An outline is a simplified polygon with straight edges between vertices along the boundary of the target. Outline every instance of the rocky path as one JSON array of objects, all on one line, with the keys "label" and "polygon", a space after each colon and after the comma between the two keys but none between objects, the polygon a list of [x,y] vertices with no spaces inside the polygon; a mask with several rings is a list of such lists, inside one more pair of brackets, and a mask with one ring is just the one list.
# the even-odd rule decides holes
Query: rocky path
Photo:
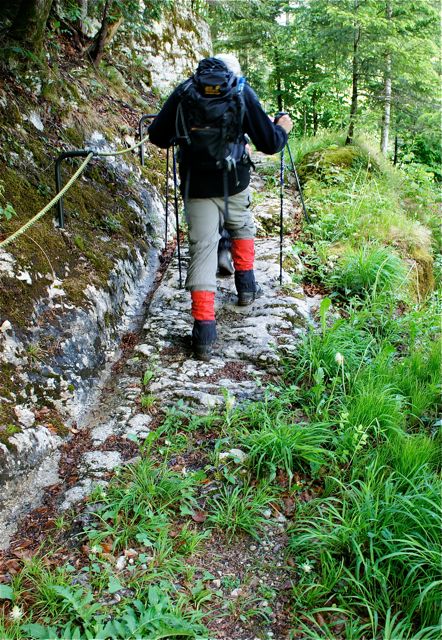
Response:
[{"label": "rocky path", "polygon": [[[37,521],[44,521],[46,515],[53,517],[59,508],[65,510],[87,495],[95,484],[105,482],[114,468],[131,458],[136,450],[127,436],[145,437],[151,428],[156,415],[180,400],[201,413],[222,402],[227,393],[238,401],[262,397],[263,384],[277,376],[278,348],[292,349],[308,320],[311,306],[316,299],[306,297],[301,287],[294,286],[289,275],[283,271],[283,287],[279,282],[279,251],[278,226],[280,201],[277,189],[266,190],[265,179],[257,173],[252,180],[253,207],[259,236],[256,241],[256,273],[264,294],[250,307],[237,307],[233,278],[219,279],[216,297],[216,311],[219,336],[213,358],[207,363],[196,362],[192,357],[190,339],[192,324],[188,291],[179,288],[177,257],[173,259],[148,307],[144,327],[140,334],[127,336],[121,360],[113,366],[112,372],[103,385],[102,392],[81,430],[73,429],[71,441],[33,472],[19,495],[14,495],[0,515],[1,548],[6,548],[17,527],[17,518],[41,501]],[[291,233],[300,213],[296,197],[288,190],[285,194],[285,232]],[[187,255],[185,245],[182,252],[182,267],[185,275]],[[289,251],[290,239],[287,235],[284,244],[284,255]],[[149,407],[141,407],[142,395],[148,396]],[[272,230],[275,236],[266,235]]]},{"label": "rocky path", "polygon": [[[227,393],[238,401],[253,400],[262,397],[263,383],[277,375],[278,348],[282,346],[287,350],[293,347],[309,316],[309,303],[300,289],[292,288],[285,290],[279,286],[278,241],[274,239],[259,239],[256,244],[256,269],[265,294],[250,307],[237,307],[232,278],[219,280],[216,298],[216,311],[219,335],[213,358],[208,363],[195,361],[192,356],[190,337],[193,322],[189,310],[189,294],[178,286],[178,260],[173,260],[152,300],[140,342],[135,345],[130,357],[116,367],[99,403],[92,411],[84,433],[88,433],[90,445],[79,460],[79,478],[77,483],[67,491],[61,508],[66,508],[89,492],[93,482],[124,461],[124,453],[114,446],[119,440],[124,450],[124,441],[129,436],[146,437],[158,409],[164,411],[181,400],[199,413],[207,412],[208,408],[222,404]],[[141,395],[147,397],[155,411],[140,406]]]}]

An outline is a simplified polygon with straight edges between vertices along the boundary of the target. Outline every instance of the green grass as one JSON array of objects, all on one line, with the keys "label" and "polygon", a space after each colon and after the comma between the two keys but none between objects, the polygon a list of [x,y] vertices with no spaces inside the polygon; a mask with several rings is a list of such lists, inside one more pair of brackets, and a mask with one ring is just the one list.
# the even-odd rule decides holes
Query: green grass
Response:
[{"label": "green grass", "polygon": [[283,419],[276,420],[270,425],[266,425],[262,428],[254,430],[240,437],[240,444],[247,454],[247,463],[252,473],[259,477],[274,479],[278,470],[284,471],[291,480],[295,470],[302,470],[311,466],[317,468],[326,463],[329,457],[328,452],[324,447],[330,439],[331,435],[328,425],[319,423],[311,423],[287,422]]},{"label": "green grass", "polygon": [[264,514],[276,497],[276,491],[270,487],[263,484],[257,487],[247,486],[243,487],[224,485],[220,492],[211,499],[208,504],[208,523],[224,531],[230,541],[240,532],[246,533],[257,539],[264,533],[267,520]]},{"label": "green grass", "polygon": [[[440,472],[441,462],[440,394],[441,362],[439,294],[430,292],[433,283],[431,251],[441,240],[430,213],[436,200],[435,188],[388,166],[383,159],[357,143],[352,149],[342,148],[339,140],[307,140],[297,157],[312,220],[295,249],[306,265],[305,279],[328,286],[330,298],[322,303],[315,327],[301,340],[297,353],[285,357],[284,378],[289,385],[298,385],[297,403],[313,425],[318,419],[329,423],[333,435],[329,442],[330,468],[322,477],[325,494],[299,506],[292,529],[291,550],[299,570],[293,593],[294,629],[305,638],[336,638],[344,632],[347,640],[439,638],[441,609],[438,594],[441,584],[440,558],[441,494]],[[425,214],[425,197],[430,212]]]},{"label": "green grass", "polygon": [[123,548],[134,542],[143,540],[153,543],[161,531],[167,528],[169,514],[189,513],[196,507],[195,488],[202,478],[201,474],[190,474],[186,476],[169,470],[165,464],[157,466],[148,458],[143,458],[140,463],[128,466],[120,475],[118,482],[112,483],[108,489],[99,495],[100,500],[99,507],[95,513],[97,526],[89,531],[90,540],[96,543],[108,538],[112,539],[114,548]]},{"label": "green grass", "polygon": [[362,298],[370,297],[375,298],[380,293],[386,293],[396,296],[407,287],[409,276],[407,267],[401,258],[385,247],[370,244],[366,244],[356,249],[349,249],[339,260],[332,273],[326,278],[325,283],[343,296],[358,296]]},{"label": "green grass", "polygon": [[[329,286],[336,286],[338,291],[353,293],[366,292],[373,282],[373,270],[379,274],[378,283],[394,287],[394,279],[401,280],[408,271],[416,289],[415,295],[425,295],[432,288],[432,253],[440,248],[440,232],[436,220],[437,202],[441,200],[435,185],[430,186],[428,180],[416,180],[414,176],[409,177],[404,171],[391,167],[375,148],[358,139],[352,146],[343,146],[340,134],[326,135],[293,143],[293,150],[303,183],[304,194],[311,219],[300,242],[307,265],[306,275],[310,279],[316,275]],[[369,249],[373,242],[379,251],[386,250],[385,256]],[[408,266],[401,265],[399,256],[413,261]],[[428,200],[426,209],[422,205],[422,192]]]},{"label": "green grass", "polygon": [[[345,569],[337,598],[341,606],[366,610],[372,615],[385,616],[389,610],[402,611],[402,616],[407,619],[409,630],[419,618],[421,626],[437,624],[439,614],[440,546],[439,534],[440,518],[439,484],[421,467],[411,479],[407,479],[378,465],[375,461],[351,483],[344,484],[339,478],[334,480],[336,495],[312,501],[301,507],[291,541],[293,554],[309,557],[322,565],[325,561],[333,565],[332,559]],[[324,594],[318,593],[315,605],[325,604]]]}]

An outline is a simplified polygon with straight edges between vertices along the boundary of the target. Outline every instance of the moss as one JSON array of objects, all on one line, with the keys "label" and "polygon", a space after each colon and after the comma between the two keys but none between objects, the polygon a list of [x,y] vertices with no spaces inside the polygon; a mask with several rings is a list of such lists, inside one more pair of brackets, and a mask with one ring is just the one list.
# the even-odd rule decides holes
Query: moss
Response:
[{"label": "moss", "polygon": [[85,250],[85,242],[83,237],[79,235],[75,235],[74,238],[74,242],[78,249],[79,249],[84,252]]},{"label": "moss", "polygon": [[69,428],[68,428],[55,410],[52,410],[49,415],[46,422],[46,426],[53,432],[62,437],[68,436],[69,432]]},{"label": "moss", "polygon": [[415,272],[416,275],[414,279],[416,292],[421,297],[427,296],[434,288],[435,281],[434,280],[433,258],[424,248],[415,247],[410,253],[416,267]]},{"label": "moss", "polygon": [[72,273],[63,281],[63,288],[70,300],[75,306],[80,307],[83,305],[86,300],[86,290],[88,285],[91,284],[91,278],[89,273],[80,273],[76,270]]},{"label": "moss", "polygon": [[304,180],[308,177],[315,176],[321,179],[326,179],[333,176],[333,171],[336,170],[354,169],[362,166],[368,170],[378,170],[378,166],[375,160],[368,151],[357,146],[350,145],[342,146],[332,145],[324,149],[316,150],[305,155],[297,167],[299,176]]},{"label": "moss", "polygon": [[17,104],[13,101],[9,100],[5,108],[1,107],[0,109],[1,117],[1,121],[3,125],[9,125],[13,127],[18,124],[22,124],[22,118],[20,110]]},{"label": "moss", "polygon": [[78,129],[74,127],[67,127],[64,131],[64,137],[77,149],[82,149],[84,146],[84,133]]},{"label": "moss", "polygon": [[113,327],[114,325],[114,318],[112,314],[110,312],[106,311],[104,315],[104,323],[107,328]]},{"label": "moss", "polygon": [[8,450],[16,450],[16,446],[10,442],[10,438],[16,434],[22,432],[22,428],[17,425],[12,423],[7,425],[4,427],[0,427],[0,443],[6,446]]},{"label": "moss", "polygon": [[[36,139],[29,136],[25,143],[25,148],[32,152],[35,163],[40,166],[46,166],[49,162],[50,157],[54,154],[52,151],[50,156],[45,146],[40,139]],[[37,169],[36,174],[41,174]],[[53,185],[55,183],[51,181]]]}]

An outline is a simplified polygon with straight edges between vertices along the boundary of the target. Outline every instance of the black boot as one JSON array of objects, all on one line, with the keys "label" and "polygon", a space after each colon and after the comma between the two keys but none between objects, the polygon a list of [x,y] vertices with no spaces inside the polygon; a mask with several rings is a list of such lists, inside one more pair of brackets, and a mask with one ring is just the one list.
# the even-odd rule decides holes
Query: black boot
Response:
[{"label": "black boot", "polygon": [[230,235],[227,230],[223,229],[222,231],[221,238],[218,245],[218,275],[222,277],[228,277],[234,274],[234,268],[232,260],[231,249],[231,244],[232,246]]},{"label": "black boot", "polygon": [[262,288],[256,283],[253,269],[244,271],[235,271],[235,283],[238,295],[238,306],[249,306],[254,300],[262,295]]},{"label": "black boot", "polygon": [[216,326],[216,320],[195,320],[194,322],[192,334],[192,347],[196,359],[204,361],[209,361],[212,355],[212,347],[217,337]]}]

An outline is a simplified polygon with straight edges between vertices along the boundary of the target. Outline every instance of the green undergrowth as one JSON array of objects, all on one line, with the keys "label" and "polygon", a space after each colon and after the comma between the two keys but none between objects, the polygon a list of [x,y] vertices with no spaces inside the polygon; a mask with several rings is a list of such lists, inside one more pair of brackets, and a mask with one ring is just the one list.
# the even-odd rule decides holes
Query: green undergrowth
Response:
[{"label": "green undergrowth", "polygon": [[[318,283],[328,291],[318,310],[317,327],[309,329],[296,352],[285,356],[285,382],[298,390],[298,403],[311,424],[329,424],[329,467],[320,471],[324,492],[300,506],[291,528],[290,549],[294,558],[302,558],[310,567],[293,590],[296,631],[304,638],[337,638],[345,626],[346,638],[436,639],[440,635],[441,611],[438,593],[441,583],[440,550],[441,390],[440,293],[433,290],[433,253],[439,249],[440,237],[433,217],[438,194],[424,175],[416,182],[416,172],[395,170],[361,141],[349,148],[331,136],[302,142],[296,156],[303,181],[307,207],[313,219],[294,249],[305,261],[304,281]],[[422,207],[422,194],[426,194],[426,207]]]},{"label": "green undergrowth", "polygon": [[[209,562],[213,545],[235,555],[243,543],[259,548],[282,525],[287,543],[284,554],[290,604],[285,614],[290,639],[371,640],[437,640],[440,636],[440,518],[441,468],[440,375],[441,371],[440,296],[437,291],[417,295],[410,256],[391,241],[390,227],[379,225],[376,238],[367,233],[362,208],[360,234],[347,236],[345,209],[365,191],[351,187],[346,205],[318,208],[317,220],[307,227],[300,254],[308,258],[306,275],[328,289],[309,328],[293,350],[283,351],[278,383],[262,389],[262,400],[241,404],[226,392],[224,406],[200,415],[181,401],[169,409],[140,448],[140,460],[119,470],[107,486],[97,488],[80,523],[58,523],[62,532],[52,554],[24,561],[24,566],[0,591],[4,601],[0,635],[6,638],[138,638],[187,637],[213,640],[209,627],[230,614],[250,630],[250,636],[266,638],[272,627],[269,612],[283,595],[264,586],[254,594],[228,595],[242,585],[236,576],[226,575],[215,585]],[[351,172],[364,172],[366,181],[384,180],[388,168],[375,158],[367,170],[368,155],[353,148],[341,154],[338,144],[328,156],[328,165],[312,178],[338,200],[342,195],[341,170],[346,171],[346,190]],[[158,411],[148,387],[155,374],[148,368],[143,376],[140,403],[145,411]],[[344,251],[333,260],[337,236]],[[430,239],[430,232],[419,222],[420,235]],[[323,227],[318,214],[334,216]],[[321,155],[323,151],[317,139],[311,152]],[[267,555],[265,572],[275,571]],[[307,188],[307,207],[312,201]]]},{"label": "green undergrowth", "polygon": [[[366,287],[370,269],[382,265],[381,273],[385,274],[391,266],[397,277],[389,282],[390,289],[400,285],[406,294],[423,299],[434,287],[433,263],[436,256],[436,276],[439,271],[438,257],[442,249],[439,220],[440,195],[432,176],[417,166],[400,169],[393,168],[366,140],[357,139],[353,145],[345,146],[340,135],[329,134],[293,143],[293,152],[302,184],[311,223],[305,225],[303,236],[293,249],[302,257],[307,269],[306,278],[340,293],[344,289],[346,294],[354,295]],[[371,287],[374,283],[373,277],[367,284]]]}]

